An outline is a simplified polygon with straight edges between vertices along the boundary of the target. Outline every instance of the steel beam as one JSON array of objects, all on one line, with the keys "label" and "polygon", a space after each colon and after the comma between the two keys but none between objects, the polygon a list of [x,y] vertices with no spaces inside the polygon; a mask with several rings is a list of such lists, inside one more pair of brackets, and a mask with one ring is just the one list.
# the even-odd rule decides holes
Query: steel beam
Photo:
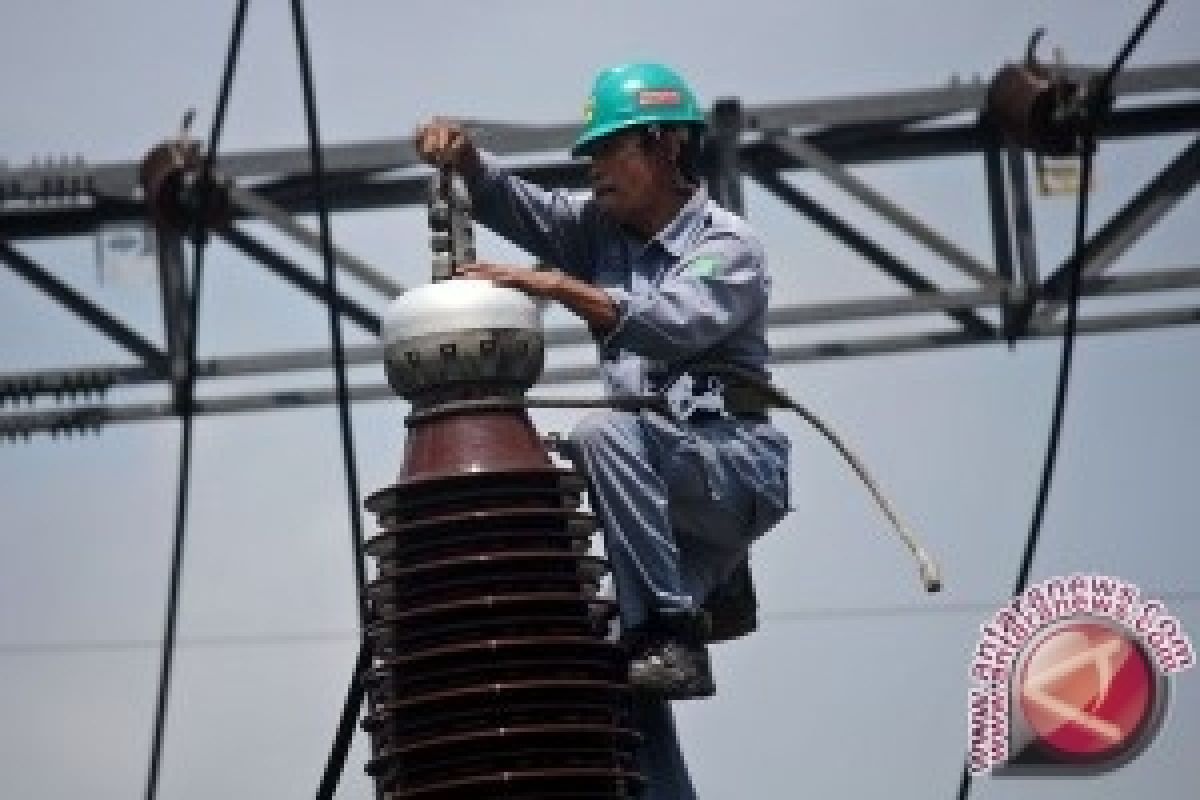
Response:
[{"label": "steel beam", "polygon": [[[848,358],[921,352],[933,349],[990,343],[996,339],[963,330],[939,330],[922,333],[886,336],[850,341],[834,341],[774,347],[770,363],[775,366]],[[171,402],[115,406],[109,405],[85,406],[67,410],[0,413],[0,440],[24,438],[36,433],[92,432],[110,424],[139,422],[175,416],[177,410]],[[335,401],[335,392],[329,386],[199,399],[195,401],[194,414],[216,415],[328,405]],[[1079,321],[1078,332],[1084,335],[1148,330],[1200,324],[1200,307],[1138,312],[1089,317]],[[600,375],[596,365],[580,365],[547,370],[540,384],[557,385],[598,380]],[[351,399],[356,402],[396,399],[394,392],[386,383],[353,386],[350,391]],[[1030,327],[1023,338],[1036,339],[1062,336],[1064,324],[1056,320]]]},{"label": "steel beam", "polygon": [[[837,130],[809,135],[810,141],[843,166],[962,155],[981,152],[992,139],[992,133],[977,123],[897,129],[886,125],[874,126],[876,135],[868,135],[870,127],[862,128],[859,135],[843,139]],[[10,206],[0,205],[0,235],[15,239],[33,239],[91,233],[102,225],[124,222],[140,222],[146,218],[143,206],[132,199],[133,183],[114,192],[101,192],[79,204],[33,204],[22,201]],[[423,205],[426,197],[426,172],[380,176],[386,165],[377,165],[379,169],[329,174],[326,188],[331,210],[346,212]],[[1200,101],[1115,111],[1100,132],[1101,139],[1117,139],[1200,131]],[[307,179],[283,172],[252,188],[288,213],[310,213],[315,209]],[[513,171],[541,185],[577,188],[588,185],[584,166],[555,155],[539,163],[520,166]],[[747,133],[740,147],[741,162],[775,170],[805,168],[805,164],[765,142],[761,134]],[[385,142],[386,146],[412,146],[408,140],[396,139]],[[120,171],[136,177],[135,165]]]},{"label": "steel beam", "polygon": [[940,256],[953,266],[986,286],[1002,285],[1002,281],[982,263],[861,180],[801,136],[784,137],[774,136],[769,139],[770,143],[788,155],[804,162],[821,174],[827,179]]},{"label": "steel beam", "polygon": [[81,294],[49,273],[29,258],[12,247],[6,239],[0,237],[0,258],[15,272],[58,303],[104,334],[111,340],[149,365],[160,370],[165,362],[165,355],[149,341],[119,320],[93,303]]},{"label": "steel beam", "polygon": [[1008,193],[999,145],[990,145],[983,152],[986,187],[988,192],[989,212],[992,229],[993,247],[997,272],[1005,282],[1012,283],[1014,276],[1012,242],[1012,232],[1010,221]]},{"label": "steel beam", "polygon": [[[932,120],[981,111],[986,91],[984,83],[953,81],[947,86],[745,108],[743,146],[750,145],[763,134],[802,130],[811,135],[810,140],[840,164],[951,154],[980,149],[977,124],[911,130],[895,135],[880,133],[839,149],[820,139],[820,131],[859,127],[868,130],[918,119]],[[65,223],[58,231],[79,230],[84,220],[124,221],[121,207],[138,206],[138,163],[87,164],[78,159],[0,171],[0,234],[10,236],[60,235],[51,232],[51,222]],[[330,177],[340,176],[359,186],[369,177],[420,165],[410,138],[392,138],[327,146],[324,151]],[[575,123],[536,125],[467,121],[482,145],[498,154],[527,155],[556,153],[567,149],[578,129]],[[1158,134],[1197,129],[1200,107],[1195,101],[1116,111],[1106,123],[1101,137]],[[1200,90],[1200,61],[1128,69],[1118,79],[1113,92],[1126,106],[1130,97],[1148,101],[1156,93]],[[307,154],[303,148],[280,148],[227,154],[218,159],[217,170],[243,184],[253,179],[272,180],[307,173]],[[1095,72],[1088,68],[1068,68],[1081,75]]]},{"label": "steel beam", "polygon": [[736,98],[725,98],[715,102],[710,118],[708,146],[710,151],[705,162],[705,178],[711,198],[724,208],[740,216],[745,217],[745,207],[742,189],[742,175],[738,145],[743,125],[743,115],[740,103]]},{"label": "steel beam", "polygon": [[1029,182],[1024,151],[1009,145],[1006,149],[1006,156],[1012,200],[1012,215],[1018,262],[1023,285],[1027,287],[1037,286],[1040,280],[1036,249],[1036,237],[1029,188]]},{"label": "steel beam", "polygon": [[326,284],[300,268],[277,252],[232,225],[219,230],[219,235],[241,252],[259,262],[290,283],[321,302],[333,302],[341,314],[376,336],[380,335],[381,329],[380,317],[351,299],[341,295],[329,299]]},{"label": "steel beam", "polygon": [[[981,110],[986,99],[987,85],[978,78],[968,82],[954,81],[943,87],[882,93],[785,104],[760,106],[747,110],[747,128],[753,130],[779,130],[791,128],[813,128],[918,117],[934,117]],[[1200,89],[1200,62],[1183,63],[1127,69],[1119,77],[1112,88],[1115,96]],[[1098,73],[1101,68],[1081,66],[1066,67],[1077,78]]]},{"label": "steel beam", "polygon": [[985,179],[988,195],[989,213],[992,231],[993,247],[997,272],[1009,286],[1008,297],[1001,310],[1003,334],[1012,346],[1015,340],[1014,326],[1016,319],[1014,305],[1020,296],[1020,290],[1014,279],[1013,256],[1012,247],[1013,241],[1008,188],[1004,172],[1000,146],[998,142],[987,147],[983,153]]},{"label": "steel beam", "polygon": [[[1200,137],[1198,137],[1165,168],[1148,183],[1094,235],[1085,244],[1081,257],[1083,275],[1094,275],[1107,269],[1139,239],[1188,194],[1200,179]],[[1037,318],[1044,319],[1055,314],[1064,304],[1072,264],[1069,258],[1043,285],[1042,292],[1047,304],[1037,313]]]},{"label": "steel beam", "polygon": [[[965,155],[981,152],[993,138],[993,130],[975,121],[968,123],[916,127],[898,130],[892,134],[838,143],[835,133],[814,133],[808,136],[809,140],[837,162],[845,166]],[[1118,140],[1148,136],[1193,132],[1200,128],[1200,102],[1192,101],[1118,111],[1111,114],[1098,135],[1104,140]],[[779,170],[806,168],[804,162],[779,151],[764,138],[747,140],[742,147],[743,161],[752,160],[761,166]]]},{"label": "steel beam", "polygon": [[[799,211],[896,280],[916,292],[935,293],[939,291],[938,287],[913,270],[873,241],[777,175],[766,171],[753,171],[752,177],[771,193],[791,207]],[[952,310],[947,313],[966,329],[980,335],[995,335],[992,326],[973,312],[962,310]]]},{"label": "steel beam", "polygon": [[[319,251],[321,246],[319,235],[298,223],[289,212],[277,206],[269,200],[232,182],[227,182],[225,186],[231,201],[240,208],[267,221],[296,241],[315,251]],[[396,297],[404,291],[404,287],[373,266],[334,245],[333,252],[335,263],[370,287],[390,298]]]},{"label": "steel beam", "polygon": [[[818,304],[776,307],[769,311],[768,322],[772,330],[795,326],[886,319],[964,309],[977,309],[1001,306],[1008,299],[1005,289],[975,289],[945,292],[895,295]],[[164,376],[144,366],[107,365],[94,367],[0,374],[0,403],[36,400],[40,396],[86,394],[115,388],[136,387],[161,381]],[[327,347],[274,353],[225,356],[196,361],[196,378],[213,380],[327,369],[332,361]],[[1086,297],[1111,297],[1200,288],[1200,267],[1180,267],[1121,275],[1102,275],[1085,279],[1082,290]],[[546,338],[549,348],[576,346],[591,342],[590,333],[582,325],[547,329]],[[383,363],[383,347],[379,343],[347,346],[347,365],[359,366]],[[594,373],[593,365],[554,367],[546,373],[568,383]]]},{"label": "steel beam", "polygon": [[172,395],[176,402],[182,402],[182,394],[188,385],[189,347],[191,336],[190,300],[191,292],[184,262],[183,237],[165,225],[158,225],[155,231],[159,285],[164,322],[165,339],[167,344],[167,358],[172,384]]}]

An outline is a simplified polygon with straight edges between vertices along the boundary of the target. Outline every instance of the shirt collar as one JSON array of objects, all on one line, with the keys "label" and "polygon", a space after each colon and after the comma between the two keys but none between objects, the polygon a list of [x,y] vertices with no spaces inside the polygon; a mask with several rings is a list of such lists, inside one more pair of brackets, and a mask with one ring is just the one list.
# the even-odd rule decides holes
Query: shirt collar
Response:
[{"label": "shirt collar", "polygon": [[664,249],[677,258],[682,256],[692,241],[694,234],[703,222],[709,193],[701,186],[696,189],[677,214],[654,238]]}]

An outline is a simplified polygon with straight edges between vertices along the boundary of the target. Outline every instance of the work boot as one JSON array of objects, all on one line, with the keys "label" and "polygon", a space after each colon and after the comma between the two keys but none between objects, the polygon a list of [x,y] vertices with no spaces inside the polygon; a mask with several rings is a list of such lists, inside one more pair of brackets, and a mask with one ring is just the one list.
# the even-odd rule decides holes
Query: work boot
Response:
[{"label": "work boot", "polygon": [[728,578],[713,589],[703,603],[703,609],[709,614],[709,627],[706,639],[707,643],[717,643],[740,638],[757,630],[758,626],[757,603],[748,558],[741,561]]},{"label": "work boot", "polygon": [[707,616],[701,611],[656,615],[648,625],[634,632],[632,657],[629,668],[629,681],[634,690],[660,695],[673,700],[711,697],[716,692],[708,653],[704,644],[707,628]]}]

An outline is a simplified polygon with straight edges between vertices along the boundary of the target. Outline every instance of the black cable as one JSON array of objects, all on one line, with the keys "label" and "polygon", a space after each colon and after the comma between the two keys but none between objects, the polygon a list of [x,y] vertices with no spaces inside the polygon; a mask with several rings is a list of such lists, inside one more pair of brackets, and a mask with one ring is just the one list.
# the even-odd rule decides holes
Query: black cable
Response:
[{"label": "black cable", "polygon": [[343,770],[365,694],[365,674],[371,659],[371,650],[366,630],[370,620],[370,610],[366,590],[366,559],[361,519],[358,506],[359,491],[353,444],[345,352],[340,323],[340,315],[334,300],[337,296],[335,265],[328,211],[324,193],[324,172],[311,64],[301,0],[292,0],[291,8],[303,89],[313,184],[320,229],[321,248],[324,265],[326,303],[329,310],[331,341],[334,364],[336,395],[344,461],[360,625],[362,638],[346,700],[331,750],[316,795],[319,800],[333,797]]},{"label": "black cable", "polygon": [[[1070,265],[1070,277],[1066,320],[1055,400],[1044,464],[1029,531],[1022,555],[1012,596],[1017,597],[1025,590],[1039,540],[1057,455],[1067,395],[1076,328],[1079,295],[1082,252],[1086,230],[1087,199],[1090,183],[1094,146],[1093,131],[1087,131],[1081,155],[1080,199],[1077,208],[1075,239]],[[956,800],[967,800],[974,779],[968,764],[964,764]]]},{"label": "black cable", "polygon": [[[145,796],[146,800],[153,800],[157,796],[174,654],[189,492],[193,419],[197,328],[205,242],[202,219],[194,221],[193,238],[195,249],[190,301],[186,361],[187,369],[179,384],[176,401],[181,419],[181,435],[176,514],[172,547],[165,626]],[[199,213],[204,214],[204,204],[210,172],[221,134],[241,44],[248,0],[239,0],[236,9],[205,160],[200,179]]]},{"label": "black cable", "polygon": [[[1081,172],[1073,248],[1069,263],[1070,278],[1061,359],[1047,449],[1035,505],[1012,596],[1019,596],[1027,586],[1033,560],[1039,540],[1057,455],[1068,390],[1077,322],[1086,232],[1086,222],[1093,163],[1096,145],[1096,131],[1103,115],[1108,111],[1112,83],[1153,20],[1165,4],[1165,0],[1154,0],[1105,74],[1088,87],[1080,132],[1081,150]],[[973,778],[969,764],[964,764],[956,800],[968,800]]]},{"label": "black cable", "polygon": [[[372,648],[365,634],[360,634],[360,644],[343,708],[340,715],[332,746],[315,796],[317,800],[332,800],[343,772],[366,693],[366,675],[372,659]],[[380,788],[376,784],[376,794],[380,795]]]}]

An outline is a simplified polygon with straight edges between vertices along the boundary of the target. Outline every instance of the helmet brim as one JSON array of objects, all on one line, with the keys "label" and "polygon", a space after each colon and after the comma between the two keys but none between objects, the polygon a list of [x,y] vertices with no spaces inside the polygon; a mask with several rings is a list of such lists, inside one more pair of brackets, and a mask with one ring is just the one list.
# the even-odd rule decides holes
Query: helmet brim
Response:
[{"label": "helmet brim", "polygon": [[579,158],[590,157],[600,141],[621,132],[635,128],[657,125],[685,125],[691,127],[698,133],[703,131],[706,126],[705,122],[689,116],[682,116],[677,119],[665,118],[659,118],[648,120],[623,120],[607,125],[589,129],[580,135],[569,151],[572,158]]}]

